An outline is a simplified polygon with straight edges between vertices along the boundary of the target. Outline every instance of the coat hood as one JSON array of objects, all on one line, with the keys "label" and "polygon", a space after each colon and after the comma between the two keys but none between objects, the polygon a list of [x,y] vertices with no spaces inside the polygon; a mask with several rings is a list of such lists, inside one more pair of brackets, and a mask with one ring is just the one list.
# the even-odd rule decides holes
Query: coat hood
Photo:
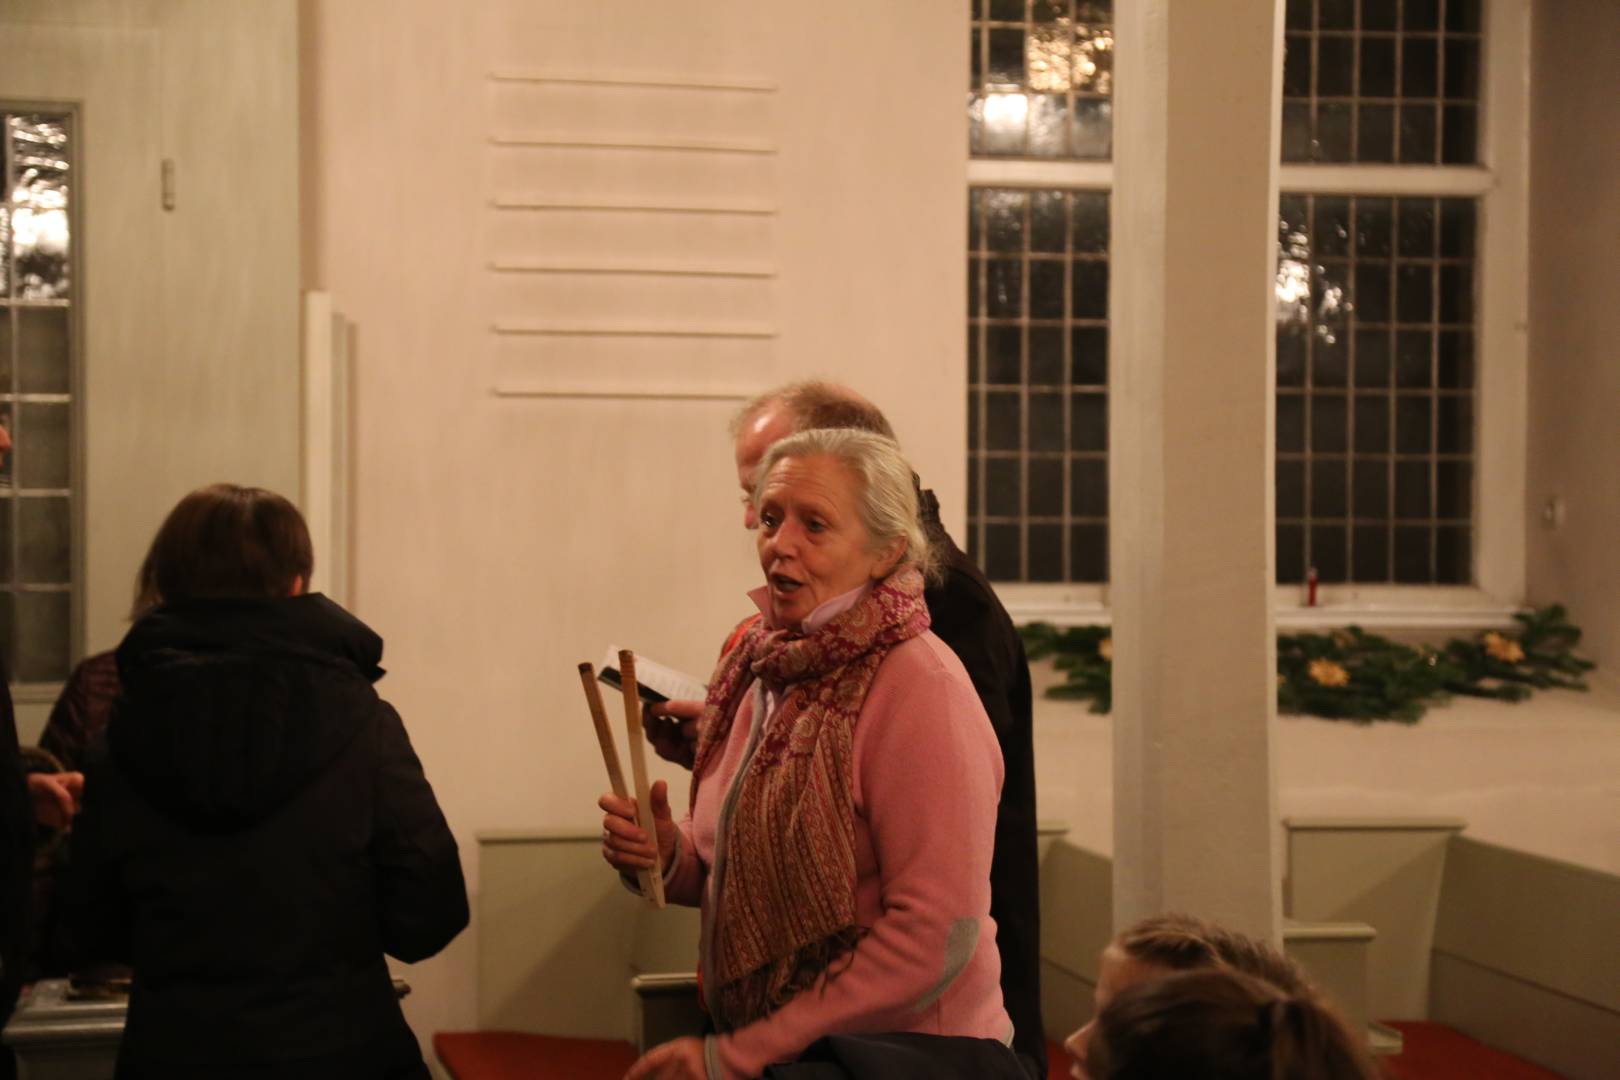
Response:
[{"label": "coat hood", "polygon": [[139,619],[116,650],[123,692],[112,711],[106,735],[113,759],[147,801],[194,827],[211,831],[231,831],[251,826],[276,810],[323,771],[347,747],[378,704],[371,683],[381,677],[382,640],[364,624],[324,596],[318,594],[279,599],[195,600],[161,606]]}]

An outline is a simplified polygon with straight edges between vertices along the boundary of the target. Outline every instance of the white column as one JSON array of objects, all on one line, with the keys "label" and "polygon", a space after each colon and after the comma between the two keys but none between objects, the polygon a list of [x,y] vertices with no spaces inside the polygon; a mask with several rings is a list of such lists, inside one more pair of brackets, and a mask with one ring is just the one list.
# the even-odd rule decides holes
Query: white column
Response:
[{"label": "white column", "polygon": [[1111,422],[1111,602],[1114,631],[1114,917],[1117,926],[1166,909],[1187,911],[1266,938],[1278,937],[1279,891],[1271,733],[1275,725],[1275,643],[1270,591],[1273,574],[1273,319],[1283,0],[1134,0],[1117,6],[1115,185],[1113,199]]},{"label": "white column", "polygon": [[349,603],[350,532],[349,527],[350,476],[352,468],[350,438],[350,379],[347,320],[334,310],[330,293],[312,291],[304,293],[302,407],[301,502],[315,552],[315,571],[307,587],[343,604]]}]

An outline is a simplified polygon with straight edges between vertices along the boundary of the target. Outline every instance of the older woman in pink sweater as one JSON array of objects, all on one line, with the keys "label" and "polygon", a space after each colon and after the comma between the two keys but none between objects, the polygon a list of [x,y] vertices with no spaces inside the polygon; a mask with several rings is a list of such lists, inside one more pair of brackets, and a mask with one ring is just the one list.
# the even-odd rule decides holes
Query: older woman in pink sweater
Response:
[{"label": "older woman in pink sweater", "polygon": [[[1002,1004],[988,880],[1001,771],[998,743],[960,660],[930,630],[922,583],[932,566],[909,467],[892,440],[850,430],[811,430],[777,443],[762,462],[754,498],[760,521],[757,544],[766,584],[750,594],[764,616],[719,663],[710,685],[697,750],[690,812],[676,824],[661,783],[651,793],[668,897],[703,909],[700,970],[704,999],[719,1034],[654,1047],[627,1075],[627,1080],[733,1080],[756,1077],[770,1064],[794,1059],[819,1036],[906,1031],[1009,1042],[1012,1028]],[[652,866],[653,843],[636,824],[634,802],[604,795],[604,857],[623,874]]]}]

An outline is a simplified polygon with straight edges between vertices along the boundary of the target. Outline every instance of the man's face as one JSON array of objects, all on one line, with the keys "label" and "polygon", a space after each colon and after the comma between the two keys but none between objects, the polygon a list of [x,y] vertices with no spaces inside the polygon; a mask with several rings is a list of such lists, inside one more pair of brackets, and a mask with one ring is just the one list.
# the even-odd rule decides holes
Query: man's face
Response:
[{"label": "man's face", "polygon": [[734,451],[739,487],[741,491],[745,528],[752,530],[759,524],[752,500],[757,470],[762,458],[773,444],[793,434],[791,418],[779,403],[772,403],[761,410],[744,425],[737,435]]}]

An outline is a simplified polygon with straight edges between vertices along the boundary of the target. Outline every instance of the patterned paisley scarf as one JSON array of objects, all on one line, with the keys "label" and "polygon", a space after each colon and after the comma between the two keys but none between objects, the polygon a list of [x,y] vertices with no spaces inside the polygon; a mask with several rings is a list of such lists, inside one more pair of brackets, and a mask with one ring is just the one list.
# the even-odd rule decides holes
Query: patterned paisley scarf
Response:
[{"label": "patterned paisley scarf", "polygon": [[815,982],[854,947],[863,933],[855,921],[856,862],[852,764],[854,726],[880,664],[895,646],[928,630],[922,575],[907,567],[879,583],[851,609],[808,636],[755,623],[721,660],[709,687],[694,768],[697,777],[723,749],[738,709],[756,678],[779,697],[778,711],[734,786],[733,804],[724,839],[727,861],[714,915],[713,972],[717,985],[704,993],[721,1031],[734,1029],[766,1015]]}]

